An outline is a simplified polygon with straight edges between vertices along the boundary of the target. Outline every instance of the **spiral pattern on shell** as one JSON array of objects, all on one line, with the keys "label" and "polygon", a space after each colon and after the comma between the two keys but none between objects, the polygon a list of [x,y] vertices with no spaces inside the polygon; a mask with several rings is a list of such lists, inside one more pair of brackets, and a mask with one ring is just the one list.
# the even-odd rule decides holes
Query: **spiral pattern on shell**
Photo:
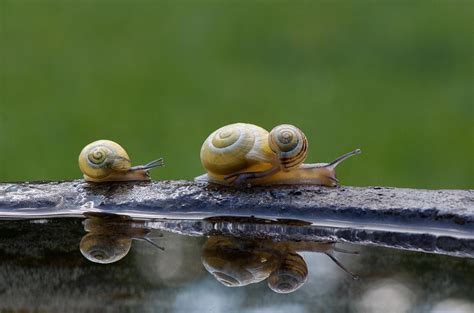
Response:
[{"label": "spiral pattern on shell", "polygon": [[284,170],[289,170],[297,167],[304,162],[307,154],[308,143],[306,137],[302,131],[293,125],[282,124],[273,128],[268,137],[270,147],[278,156],[281,168]]},{"label": "spiral pattern on shell", "polygon": [[100,164],[102,164],[106,162],[108,156],[112,154],[112,151],[108,148],[104,146],[96,146],[91,149],[87,155],[87,158],[91,166],[100,166]]},{"label": "spiral pattern on shell", "polygon": [[237,123],[224,126],[213,132],[205,141],[202,146],[200,155],[203,166],[210,172],[215,174],[224,175],[231,174],[244,169],[257,160],[264,161],[268,156],[262,154],[259,148],[262,142],[266,143],[268,132],[262,128],[251,124]]},{"label": "spiral pattern on shell", "polygon": [[306,263],[302,257],[298,253],[292,252],[287,254],[280,265],[270,276],[268,280],[268,284],[269,288],[278,293],[289,293],[293,292],[302,286],[305,282],[307,278],[308,274],[308,269]]}]

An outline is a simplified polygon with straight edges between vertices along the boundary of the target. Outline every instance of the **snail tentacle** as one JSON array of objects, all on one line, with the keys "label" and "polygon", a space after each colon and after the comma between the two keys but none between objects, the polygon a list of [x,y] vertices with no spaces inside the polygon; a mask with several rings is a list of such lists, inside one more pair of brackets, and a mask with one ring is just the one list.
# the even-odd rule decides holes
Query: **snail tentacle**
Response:
[{"label": "snail tentacle", "polygon": [[336,266],[337,265],[344,271],[351,276],[353,280],[358,280],[359,278],[359,276],[353,273],[344,267],[344,265],[337,260],[334,256],[329,253],[323,253],[325,254],[335,262]]},{"label": "snail tentacle", "polygon": [[352,151],[342,155],[326,165],[326,167],[331,168],[335,168],[341,163],[352,156],[357,155],[362,153],[361,149],[356,149]]},{"label": "snail tentacle", "polygon": [[156,167],[160,167],[164,166],[164,160],[163,158],[159,158],[159,159],[152,161],[144,165],[139,165],[131,167],[130,168],[129,170],[131,171],[142,170],[148,170],[152,169]]},{"label": "snail tentacle", "polygon": [[140,237],[136,238],[133,238],[133,239],[147,242],[156,248],[162,251],[165,251],[165,248],[160,246],[154,242],[154,241],[147,237]]}]

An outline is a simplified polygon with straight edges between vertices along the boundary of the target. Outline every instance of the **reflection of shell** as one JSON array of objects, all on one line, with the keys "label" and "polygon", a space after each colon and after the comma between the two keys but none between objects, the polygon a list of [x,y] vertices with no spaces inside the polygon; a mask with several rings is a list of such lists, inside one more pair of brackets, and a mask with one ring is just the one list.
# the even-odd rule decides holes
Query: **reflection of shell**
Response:
[{"label": "reflection of shell", "polygon": [[229,287],[237,287],[259,282],[267,278],[275,268],[275,258],[270,252],[251,249],[244,249],[236,243],[233,239],[219,236],[219,237],[210,237],[204,246],[202,254],[202,261],[205,268],[210,273],[221,283]]},{"label": "reflection of shell", "polygon": [[84,147],[79,156],[79,166],[82,172],[87,176],[96,179],[101,179],[109,176],[112,171],[125,171],[129,169],[131,165],[129,157],[125,150],[118,144],[109,140],[99,140],[89,144],[85,147]]},{"label": "reflection of shell", "polygon": [[262,128],[251,124],[238,123],[225,126],[220,128],[211,134],[205,141],[202,146],[200,155],[203,166],[211,173],[219,175],[226,175],[241,171],[259,162],[265,162],[270,163],[272,159],[271,151],[268,146],[268,132]]},{"label": "reflection of shell", "polygon": [[287,254],[280,265],[270,276],[268,280],[268,284],[269,288],[278,293],[289,293],[293,292],[302,286],[305,282],[307,278],[308,274],[308,269],[305,261],[299,254],[291,252]]},{"label": "reflection of shell", "polygon": [[298,167],[299,165],[303,163],[306,157],[308,144],[307,140],[303,132],[295,126],[285,124],[274,127],[269,135],[269,147],[277,154],[280,161],[281,167],[283,170],[287,170]]},{"label": "reflection of shell", "polygon": [[118,261],[127,255],[131,247],[132,238],[127,236],[99,234],[89,233],[83,237],[80,243],[80,252],[89,260],[96,263],[107,264]]}]

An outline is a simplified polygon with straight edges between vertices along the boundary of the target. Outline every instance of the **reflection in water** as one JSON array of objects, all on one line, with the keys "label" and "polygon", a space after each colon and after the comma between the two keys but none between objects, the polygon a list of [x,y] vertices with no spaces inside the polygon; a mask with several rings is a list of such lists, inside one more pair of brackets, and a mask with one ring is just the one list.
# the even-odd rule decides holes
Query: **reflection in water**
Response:
[{"label": "reflection in water", "polygon": [[84,228],[88,233],[82,239],[80,243],[80,250],[84,257],[93,262],[103,264],[108,264],[116,262],[120,260],[127,255],[131,247],[132,239],[145,241],[149,243],[160,250],[164,250],[164,248],[160,247],[149,238],[147,236],[151,230],[144,227],[144,222],[133,221],[127,216],[102,215],[100,216],[91,216],[84,221]]},{"label": "reflection in water", "polygon": [[[295,291],[306,282],[308,275],[308,267],[304,259],[298,252],[317,252],[326,254],[340,267],[355,279],[359,278],[349,271],[332,255],[332,251],[351,253],[337,248],[334,243],[305,241],[275,241],[268,239],[237,238],[228,236],[216,235],[208,238],[202,250],[202,263],[208,272],[224,285],[230,287],[238,287],[256,283],[266,280],[270,289],[278,293],[290,293]],[[156,248],[163,249],[147,237],[151,230],[144,221],[135,221],[126,216],[93,214],[84,221],[84,229],[88,232],[82,239],[80,243],[80,250],[84,257],[95,263],[106,264],[117,262],[126,256],[130,250],[133,239],[146,241]]]},{"label": "reflection in water", "polygon": [[412,286],[409,282],[400,278],[396,279],[381,279],[373,282],[362,295],[356,306],[358,312],[365,313],[375,313],[379,312],[390,313],[405,313],[410,312],[417,298],[416,287]]},{"label": "reflection in water", "polygon": [[256,283],[266,280],[269,288],[278,293],[290,293],[295,291],[305,283],[308,276],[308,268],[306,262],[298,252],[318,252],[326,254],[340,267],[355,279],[358,277],[347,270],[331,255],[332,251],[349,252],[336,248],[334,243],[310,242],[300,242],[282,241],[241,239],[222,236],[211,236],[204,245],[202,255],[202,262],[207,271],[213,275],[222,284],[229,287],[238,287]]},{"label": "reflection in water", "polygon": [[447,313],[445,312],[454,313],[470,313],[474,312],[474,303],[463,299],[449,298],[435,304],[435,305],[430,312],[431,313]]},{"label": "reflection in water", "polygon": [[[199,234],[184,221],[172,221],[196,236],[187,236],[166,231],[170,222],[158,221],[145,222],[105,218],[106,232],[93,217],[86,222],[86,229],[102,228],[102,233],[111,235],[115,229],[119,233],[128,233],[130,238],[143,236],[153,238],[156,232],[148,233],[149,228],[164,233],[158,242],[166,248],[165,252],[151,247],[149,243],[134,242],[129,254],[119,262],[106,266],[89,261],[81,255],[77,246],[84,234],[84,220],[60,218],[46,221],[0,221],[0,312],[102,312],[106,311],[127,313],[174,312],[241,312],[245,313],[270,312],[417,312],[430,313],[451,312],[462,313],[473,312],[474,259],[375,247],[356,247],[348,245],[346,249],[363,251],[360,256],[351,258],[335,253],[348,267],[364,278],[358,281],[351,280],[347,274],[337,268],[323,252],[331,252],[331,244],[295,242],[274,242],[262,238],[258,243],[238,236],[214,237],[220,228],[203,228]],[[295,292],[281,295],[268,288],[270,274],[259,283],[250,283],[244,288],[227,288],[204,269],[202,253],[215,241],[247,248],[249,257],[258,255],[258,251],[267,252],[269,268],[274,268],[278,262],[271,258],[289,251],[300,255],[307,265],[308,273],[305,283]],[[250,228],[233,223],[235,232],[244,235],[249,233]],[[241,248],[235,248],[235,261]],[[282,228],[281,235],[290,228]]]}]

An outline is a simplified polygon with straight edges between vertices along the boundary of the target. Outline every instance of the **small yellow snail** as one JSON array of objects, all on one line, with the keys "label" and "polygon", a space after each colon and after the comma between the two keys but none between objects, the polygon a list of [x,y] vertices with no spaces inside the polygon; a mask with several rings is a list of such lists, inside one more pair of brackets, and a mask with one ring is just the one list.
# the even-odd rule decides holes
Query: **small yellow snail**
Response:
[{"label": "small yellow snail", "polygon": [[84,221],[84,228],[88,233],[82,239],[80,243],[80,250],[83,256],[94,263],[104,264],[108,264],[116,262],[120,260],[126,256],[130,250],[132,244],[132,240],[142,240],[148,242],[158,249],[163,250],[163,248],[159,246],[146,236],[150,233],[150,230],[144,227],[141,222],[132,220],[125,216],[103,215],[105,216],[92,216]]},{"label": "small yellow snail", "polygon": [[237,123],[222,127],[211,134],[202,145],[200,156],[202,164],[208,173],[195,178],[199,182],[211,182],[226,185],[240,185],[250,183],[254,185],[295,184],[305,184],[331,186],[338,186],[335,170],[337,165],[348,158],[361,152],[359,148],[341,156],[330,163],[303,164],[307,154],[308,143],[304,133],[295,126],[285,124],[277,126],[269,132],[256,125],[241,123]]},{"label": "small yellow snail", "polygon": [[109,140],[99,140],[89,144],[83,148],[79,156],[79,166],[83,174],[86,181],[95,182],[120,181],[129,181],[150,180],[148,171],[153,168],[158,167],[163,165],[163,159],[158,159],[146,164],[132,167],[130,159],[126,151],[118,144]]}]

